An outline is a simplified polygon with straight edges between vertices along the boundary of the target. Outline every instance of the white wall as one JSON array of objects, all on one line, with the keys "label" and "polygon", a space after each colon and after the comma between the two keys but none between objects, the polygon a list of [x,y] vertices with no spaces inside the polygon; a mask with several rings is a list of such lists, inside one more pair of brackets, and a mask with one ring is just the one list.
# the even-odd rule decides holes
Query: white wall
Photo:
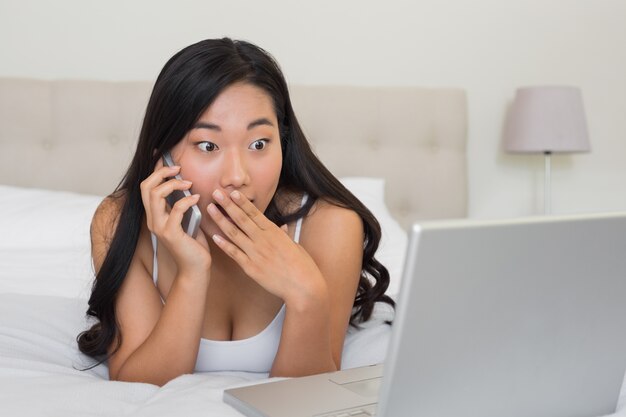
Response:
[{"label": "white wall", "polygon": [[443,0],[409,1],[394,0],[238,1],[184,0],[173,2],[134,0],[88,1],[84,0],[0,0],[0,76],[51,78],[90,78],[115,80],[154,79],[167,59],[177,50],[202,38],[228,36],[250,40],[269,50],[279,60],[290,83],[321,84],[452,86],[467,89],[469,102],[469,159],[470,217],[503,217],[541,213],[543,202],[543,156],[506,155],[501,150],[501,133],[506,109],[518,86],[549,84],[577,85],[583,89],[593,153],[577,155],[556,155],[553,159],[553,211],[559,213],[626,209],[626,0]]}]

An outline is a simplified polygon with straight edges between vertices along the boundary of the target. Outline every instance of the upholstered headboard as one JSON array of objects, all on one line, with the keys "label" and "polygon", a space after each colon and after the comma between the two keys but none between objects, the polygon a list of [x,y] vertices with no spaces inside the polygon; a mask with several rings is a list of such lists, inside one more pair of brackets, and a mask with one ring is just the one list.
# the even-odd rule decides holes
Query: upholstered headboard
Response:
[{"label": "upholstered headboard", "polygon": [[[381,177],[386,178],[386,202],[392,214],[404,227],[414,220],[463,217],[467,214],[466,139],[467,111],[464,91],[456,89],[432,89],[411,87],[391,88],[292,85],[291,90],[293,104],[299,120],[319,157],[338,176],[358,176]],[[69,80],[44,80],[0,78],[0,184],[42,188],[106,195],[114,189],[128,165],[134,151],[152,82],[120,82]]]}]

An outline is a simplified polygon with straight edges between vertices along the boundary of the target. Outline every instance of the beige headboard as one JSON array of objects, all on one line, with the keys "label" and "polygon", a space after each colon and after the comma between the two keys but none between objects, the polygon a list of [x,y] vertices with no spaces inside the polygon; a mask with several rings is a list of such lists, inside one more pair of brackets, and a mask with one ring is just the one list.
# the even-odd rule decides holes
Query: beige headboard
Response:
[{"label": "beige headboard", "polygon": [[[382,177],[386,178],[386,202],[393,215],[406,227],[412,220],[465,217],[467,212],[466,144],[467,114],[465,92],[458,89],[432,89],[411,87],[391,88],[292,85],[291,92],[295,111],[316,152],[329,169],[338,176],[359,176]],[[70,80],[44,80],[0,78],[0,184],[63,190],[102,195],[110,193],[120,180],[133,153],[152,82],[117,82]]]}]

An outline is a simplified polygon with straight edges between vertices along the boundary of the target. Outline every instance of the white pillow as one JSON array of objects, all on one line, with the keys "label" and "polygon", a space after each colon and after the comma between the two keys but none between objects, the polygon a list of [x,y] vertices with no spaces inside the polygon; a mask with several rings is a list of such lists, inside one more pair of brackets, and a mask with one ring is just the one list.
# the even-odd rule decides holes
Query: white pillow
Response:
[{"label": "white pillow", "polygon": [[75,297],[88,297],[94,276],[91,263],[89,229],[92,216],[103,197],[65,192],[24,188],[0,185],[0,229],[2,233],[0,240],[0,292]]},{"label": "white pillow", "polygon": [[339,180],[369,209],[379,222],[382,230],[381,242],[375,256],[388,270],[390,275],[390,284],[386,293],[395,299],[399,291],[402,272],[404,264],[405,253],[408,240],[407,233],[391,215],[385,203],[384,197],[385,191],[385,180],[381,178],[361,177],[344,177]]}]

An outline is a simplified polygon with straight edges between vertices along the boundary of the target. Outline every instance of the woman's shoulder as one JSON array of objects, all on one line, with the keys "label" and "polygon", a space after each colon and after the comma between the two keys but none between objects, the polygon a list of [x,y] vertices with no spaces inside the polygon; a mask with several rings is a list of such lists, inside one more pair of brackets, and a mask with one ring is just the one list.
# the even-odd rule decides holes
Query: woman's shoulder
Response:
[{"label": "woman's shoulder", "polygon": [[120,214],[125,201],[125,197],[123,194],[115,193],[104,198],[97,207],[94,213],[91,224],[91,231],[92,239],[99,236],[110,240],[117,226]]},{"label": "woman's shoulder", "polygon": [[119,221],[119,217],[125,201],[125,197],[121,194],[114,193],[104,198],[96,209],[91,222],[90,232],[92,252],[92,256],[97,272],[108,252]]},{"label": "woman's shoulder", "polygon": [[[305,222],[310,223],[312,222],[331,227],[337,224],[359,226],[362,222],[360,216],[352,209],[341,205],[327,198],[316,198],[311,208],[305,217]],[[281,191],[277,196],[277,203],[282,213],[287,214],[295,213],[304,204],[305,200],[308,196],[306,192],[298,191]]]},{"label": "woman's shoulder", "polygon": [[[108,252],[119,222],[120,215],[126,200],[124,193],[114,193],[104,198],[96,209],[93,216],[90,230],[92,246],[92,255],[97,271]],[[134,256],[139,257],[142,263],[146,264],[148,257],[151,261],[152,251],[151,242],[149,236],[149,232],[146,227],[145,222],[143,222]]]},{"label": "woman's shoulder", "polygon": [[[365,236],[363,222],[358,213],[350,208],[344,207],[330,200],[323,198],[318,198],[314,203],[311,209],[302,222],[299,244],[303,247],[316,263],[327,280],[355,285],[358,281],[362,263]],[[354,281],[344,278],[354,276]]]},{"label": "woman's shoulder", "polygon": [[328,199],[320,198],[316,200],[307,217],[307,223],[324,229],[330,232],[336,232],[340,233],[349,230],[353,230],[360,233],[362,232],[362,221],[358,213],[350,208],[344,207]]}]

